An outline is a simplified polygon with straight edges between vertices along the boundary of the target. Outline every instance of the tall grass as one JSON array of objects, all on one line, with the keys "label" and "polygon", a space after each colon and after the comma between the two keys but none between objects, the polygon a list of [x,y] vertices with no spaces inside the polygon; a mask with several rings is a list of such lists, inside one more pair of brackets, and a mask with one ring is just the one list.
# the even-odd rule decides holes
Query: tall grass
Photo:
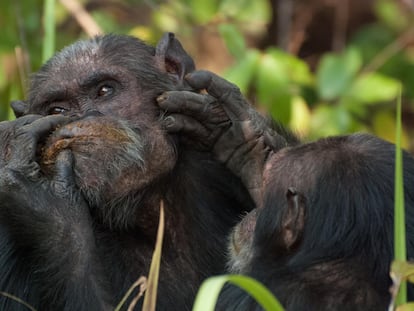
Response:
[{"label": "tall grass", "polygon": [[266,311],[284,311],[283,307],[270,291],[262,284],[254,279],[243,275],[223,275],[221,276],[211,277],[205,281],[200,288],[194,304],[193,311],[214,311],[222,287],[228,282],[241,288],[254,298],[261,307]]},{"label": "tall grass", "polygon": [[[406,261],[407,258],[406,249],[405,214],[404,201],[403,169],[401,143],[401,134],[402,130],[401,119],[401,88],[399,94],[397,101],[396,114],[396,139],[395,162],[395,177],[394,210],[394,259],[400,261]],[[406,303],[407,299],[407,291],[406,282],[402,282],[396,302],[397,305]]]},{"label": "tall grass", "polygon": [[44,34],[43,40],[42,59],[43,64],[54,54],[55,50],[55,0],[44,0],[43,22]]}]

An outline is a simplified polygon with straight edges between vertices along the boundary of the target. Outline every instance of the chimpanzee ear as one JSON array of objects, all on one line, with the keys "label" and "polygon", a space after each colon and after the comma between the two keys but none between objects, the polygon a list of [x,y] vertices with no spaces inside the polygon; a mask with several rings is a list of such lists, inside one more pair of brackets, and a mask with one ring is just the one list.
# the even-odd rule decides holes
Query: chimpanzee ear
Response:
[{"label": "chimpanzee ear", "polygon": [[179,83],[183,81],[185,75],[195,70],[195,65],[193,60],[187,53],[183,48],[181,44],[175,37],[174,33],[165,33],[161,39],[158,43],[156,47],[156,56],[157,62],[160,68],[165,71],[169,74]]},{"label": "chimpanzee ear", "polygon": [[304,229],[305,213],[305,203],[304,196],[297,192],[296,188],[290,187],[287,191],[286,195],[287,203],[287,209],[283,216],[282,224],[283,232],[282,230],[283,239],[286,249],[290,249],[294,247],[300,240]]},{"label": "chimpanzee ear", "polygon": [[24,115],[27,109],[27,104],[25,101],[17,100],[16,100],[11,102],[11,106],[16,118],[18,118]]}]

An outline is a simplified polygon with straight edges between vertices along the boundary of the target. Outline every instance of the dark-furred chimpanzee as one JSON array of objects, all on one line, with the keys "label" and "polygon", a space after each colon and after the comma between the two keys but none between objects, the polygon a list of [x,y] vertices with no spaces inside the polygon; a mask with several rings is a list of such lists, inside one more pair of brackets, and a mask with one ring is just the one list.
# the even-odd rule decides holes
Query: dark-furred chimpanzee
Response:
[{"label": "dark-furred chimpanzee", "polygon": [[[148,274],[158,224],[160,201],[164,201],[166,225],[157,302],[157,310],[189,310],[199,285],[205,277],[225,271],[227,236],[239,219],[240,213],[253,209],[253,202],[239,179],[209,154],[179,146],[177,137],[164,132],[159,121],[162,116],[155,100],[163,91],[187,89],[183,76],[194,69],[194,63],[171,33],[166,34],[155,49],[132,37],[109,35],[75,43],[54,56],[33,77],[27,102],[16,102],[12,105],[18,119],[0,123],[0,291],[16,296],[39,310],[111,310],[139,276]],[[27,310],[22,304],[2,295],[0,299],[0,310]],[[228,119],[215,102],[208,107],[219,112],[214,114],[218,130],[229,125]]]},{"label": "dark-furred chimpanzee", "polygon": [[[366,134],[359,134],[326,138],[312,143],[300,144],[280,129],[268,127],[265,119],[252,109],[234,85],[211,73],[203,71],[196,71],[187,76],[188,83],[196,89],[205,89],[208,93],[168,92],[159,97],[159,105],[172,114],[164,120],[166,130],[175,133],[180,133],[195,146],[210,150],[237,175],[242,179],[258,206],[246,215],[234,229],[229,240],[229,272],[251,275],[266,285],[289,311],[353,310],[387,310],[390,299],[391,280],[389,276],[390,264],[393,257],[394,163],[395,146],[376,137]],[[414,257],[414,158],[404,152],[404,181],[408,258]],[[262,310],[249,295],[238,288],[227,286],[221,295],[218,310]],[[206,101],[213,102],[222,104],[222,109],[232,122],[231,126],[213,134],[215,111],[204,108]]]}]

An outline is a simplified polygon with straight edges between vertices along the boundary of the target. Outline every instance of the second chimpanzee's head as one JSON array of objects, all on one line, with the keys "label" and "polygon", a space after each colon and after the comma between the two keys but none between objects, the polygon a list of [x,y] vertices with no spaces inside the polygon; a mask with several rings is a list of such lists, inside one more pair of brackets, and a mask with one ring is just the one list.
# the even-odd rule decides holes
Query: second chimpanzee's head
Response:
[{"label": "second chimpanzee's head", "polygon": [[[362,134],[346,136],[325,138],[315,142],[283,149],[270,158],[264,171],[265,185],[263,205],[246,215],[232,233],[230,241],[230,268],[235,272],[249,273],[277,291],[284,301],[301,297],[318,292],[320,301],[328,297],[339,301],[347,295],[350,304],[366,299],[387,299],[390,283],[389,272],[393,251],[394,166],[395,146],[376,137]],[[404,152],[404,176],[407,225],[407,247],[410,258],[414,255],[414,246],[412,220],[414,216],[414,159]],[[296,288],[297,293],[291,292],[287,288]]]}]

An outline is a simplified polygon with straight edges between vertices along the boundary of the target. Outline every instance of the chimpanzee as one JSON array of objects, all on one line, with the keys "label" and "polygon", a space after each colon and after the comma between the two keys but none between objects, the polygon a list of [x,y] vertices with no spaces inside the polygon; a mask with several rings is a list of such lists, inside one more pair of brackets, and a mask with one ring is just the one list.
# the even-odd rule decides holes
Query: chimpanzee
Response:
[{"label": "chimpanzee", "polygon": [[[181,133],[194,147],[196,142],[205,142],[204,150],[210,150],[245,183],[256,203],[257,207],[247,214],[234,229],[229,239],[229,272],[247,274],[257,279],[266,285],[289,311],[318,310],[386,310],[390,301],[390,264],[393,257],[394,163],[395,146],[371,135],[361,134],[325,138],[314,142],[301,144],[289,134],[267,124],[264,118],[254,111],[243,98],[236,86],[207,71],[195,71],[187,76],[188,83],[196,89],[205,89],[208,93],[168,92],[159,97],[159,104],[171,114],[163,121],[166,129],[173,133]],[[405,152],[403,158],[408,258],[414,257],[414,158]],[[248,294],[233,286],[227,286],[221,295],[218,310],[262,310]],[[214,133],[215,140],[208,139],[213,133],[211,124],[216,112],[203,108],[207,99],[211,104],[213,96],[232,122],[231,127],[221,128],[221,133]]]},{"label": "chimpanzee", "polygon": [[[190,310],[199,285],[206,277],[225,272],[227,237],[242,213],[251,210],[254,204],[242,182],[211,154],[180,144],[177,136],[166,133],[160,122],[164,114],[156,104],[156,98],[164,91],[190,89],[183,77],[194,69],[194,63],[171,33],[166,34],[154,49],[136,38],[120,35],[107,35],[75,43],[54,56],[33,76],[27,102],[20,101],[12,103],[17,119],[0,123],[0,292],[15,296],[39,310],[112,310],[136,279],[142,275],[147,275],[154,247],[159,215],[160,201],[164,202],[166,224],[157,303],[157,310]],[[214,100],[208,107],[215,115],[216,132],[230,125],[228,117]],[[0,310],[26,310],[25,306],[3,294],[0,298]]]}]

